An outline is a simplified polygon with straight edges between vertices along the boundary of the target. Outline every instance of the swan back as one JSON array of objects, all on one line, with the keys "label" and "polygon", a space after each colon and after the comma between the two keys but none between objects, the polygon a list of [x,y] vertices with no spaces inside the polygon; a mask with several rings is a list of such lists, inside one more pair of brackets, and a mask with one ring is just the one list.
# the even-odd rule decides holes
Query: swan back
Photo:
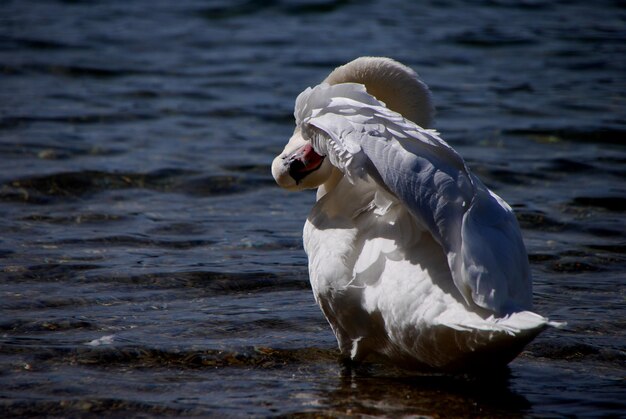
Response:
[{"label": "swan back", "polygon": [[532,288],[527,256],[518,224],[510,207],[481,183],[465,164],[461,156],[433,131],[424,129],[390,109],[369,95],[362,84],[344,83],[339,85],[322,84],[304,91],[296,100],[296,119],[303,136],[318,154],[325,156],[353,184],[368,177],[376,181],[372,186],[391,193],[413,216],[416,223],[427,229],[447,257],[452,279],[468,305],[472,309],[500,316],[532,308]]},{"label": "swan back", "polygon": [[324,82],[333,85],[343,83],[359,83],[364,85],[368,93],[380,101],[384,102],[388,108],[400,114],[423,128],[430,128],[433,121],[435,110],[432,103],[430,90],[418,77],[412,69],[394,60],[384,57],[360,57],[344,65],[338,67],[328,75]]}]

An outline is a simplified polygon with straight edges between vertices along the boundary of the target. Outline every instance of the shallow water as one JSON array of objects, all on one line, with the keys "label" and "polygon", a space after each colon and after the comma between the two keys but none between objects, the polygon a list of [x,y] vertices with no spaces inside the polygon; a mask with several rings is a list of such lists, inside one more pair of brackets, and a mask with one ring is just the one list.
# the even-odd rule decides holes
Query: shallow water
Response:
[{"label": "shallow water", "polygon": [[[626,11],[619,2],[497,1],[235,1],[107,1],[97,5],[81,1],[15,1],[0,3],[0,408],[6,416],[31,415],[76,416],[224,416],[406,415],[515,417],[606,416],[623,414],[626,370],[626,182]],[[569,326],[544,332],[504,373],[489,377],[413,375],[375,364],[349,372],[338,361],[335,341],[310,292],[300,230],[315,195],[286,193],[274,185],[268,166],[293,130],[292,108],[295,97],[305,87],[316,84],[333,68],[359,55],[389,55],[415,68],[432,89],[438,109],[437,129],[464,156],[473,170],[518,211],[534,274],[536,310]]]}]

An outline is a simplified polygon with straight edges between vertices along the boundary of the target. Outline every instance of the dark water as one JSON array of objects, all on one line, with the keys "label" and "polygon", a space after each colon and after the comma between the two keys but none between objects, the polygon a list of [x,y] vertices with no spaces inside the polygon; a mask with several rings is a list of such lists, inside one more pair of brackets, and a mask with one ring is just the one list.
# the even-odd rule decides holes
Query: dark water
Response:
[{"label": "dark water", "polygon": [[[623,2],[515,1],[199,1],[4,1],[0,5],[0,407],[3,417],[26,415],[73,416],[293,416],[402,415],[515,417],[616,416],[626,413],[626,10]],[[332,68],[360,55],[389,55],[417,69],[433,90],[438,108],[438,129],[466,158],[473,169],[517,210],[533,265],[536,311],[570,325],[543,333],[504,373],[494,377],[411,376],[376,364],[348,372],[339,364],[333,335],[311,297],[300,228],[314,199],[313,193],[290,194],[276,188],[268,167],[291,133],[293,100],[304,87],[317,84]]]}]

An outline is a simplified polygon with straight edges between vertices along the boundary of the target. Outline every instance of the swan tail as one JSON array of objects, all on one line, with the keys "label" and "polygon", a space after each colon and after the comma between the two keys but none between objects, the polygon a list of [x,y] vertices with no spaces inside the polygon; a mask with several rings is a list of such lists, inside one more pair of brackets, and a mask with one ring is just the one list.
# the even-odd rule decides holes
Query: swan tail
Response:
[{"label": "swan tail", "polygon": [[[530,311],[520,311],[500,318],[490,317],[486,319],[478,319],[467,321],[452,321],[439,324],[444,328],[439,330],[437,338],[448,344],[439,347],[439,366],[445,369],[454,370],[470,370],[487,371],[494,367],[504,366],[521,353],[525,346],[544,330],[549,327],[562,327],[564,323],[555,322]],[[448,350],[450,356],[446,357]]]},{"label": "swan tail", "polygon": [[540,332],[547,327],[562,327],[564,323],[555,322],[533,312],[529,311],[522,311],[513,313],[504,317],[498,318],[491,316],[486,319],[479,319],[460,321],[444,321],[439,324],[446,326],[455,330],[467,332],[471,331],[482,332],[502,332],[508,335],[514,336],[519,334],[523,334],[534,331]]}]

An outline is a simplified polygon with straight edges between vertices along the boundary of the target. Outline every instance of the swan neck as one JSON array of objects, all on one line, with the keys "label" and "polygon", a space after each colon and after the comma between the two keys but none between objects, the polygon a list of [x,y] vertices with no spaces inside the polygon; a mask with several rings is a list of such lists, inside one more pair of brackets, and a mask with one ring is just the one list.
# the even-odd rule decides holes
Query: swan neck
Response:
[{"label": "swan neck", "polygon": [[361,57],[335,69],[324,81],[331,85],[343,83],[359,83],[364,85],[368,93],[385,103],[388,108],[399,113],[404,117],[424,128],[430,128],[434,117],[434,107],[432,103],[430,91],[413,70],[392,59],[380,57]]},{"label": "swan neck", "polygon": [[331,174],[327,181],[318,187],[316,198],[318,201],[324,196],[329,193],[336,188],[337,185],[343,177],[343,173],[338,169],[333,167],[332,173]]}]

